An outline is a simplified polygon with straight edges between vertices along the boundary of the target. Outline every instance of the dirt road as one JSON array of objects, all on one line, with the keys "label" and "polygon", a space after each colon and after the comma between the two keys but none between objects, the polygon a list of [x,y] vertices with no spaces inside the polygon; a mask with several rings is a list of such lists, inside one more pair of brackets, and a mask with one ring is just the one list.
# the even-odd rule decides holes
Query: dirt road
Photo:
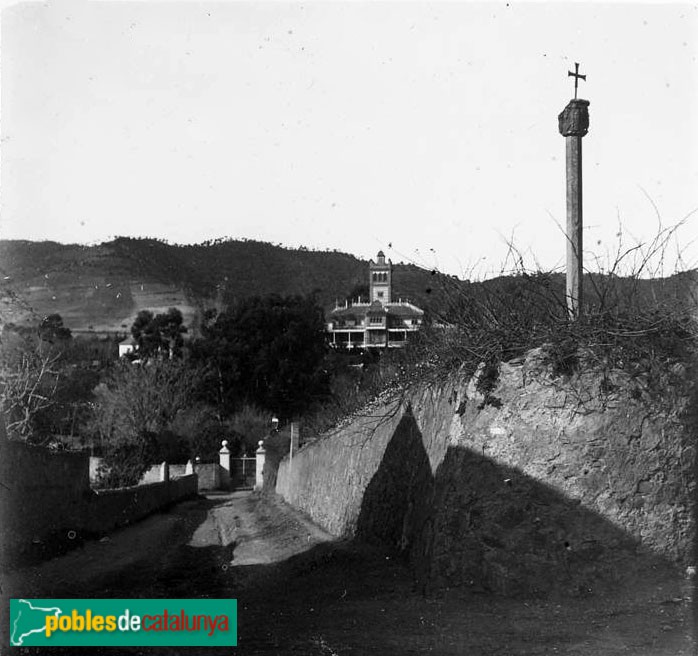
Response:
[{"label": "dirt road", "polygon": [[[336,541],[284,504],[244,492],[204,497],[186,503],[43,564],[14,572],[2,581],[3,595],[30,597],[205,597],[238,599],[239,647],[233,651],[242,656],[300,654],[315,656],[436,654],[478,656],[588,655],[685,656],[695,653],[690,620],[689,587],[682,579],[657,572],[612,595],[552,601],[503,598],[454,590],[427,599],[416,591],[406,567],[373,548]],[[119,654],[231,654],[231,649],[122,649]],[[17,648],[1,652],[15,654],[72,654],[70,649],[35,650]],[[114,650],[102,649],[90,653],[114,654]]]}]

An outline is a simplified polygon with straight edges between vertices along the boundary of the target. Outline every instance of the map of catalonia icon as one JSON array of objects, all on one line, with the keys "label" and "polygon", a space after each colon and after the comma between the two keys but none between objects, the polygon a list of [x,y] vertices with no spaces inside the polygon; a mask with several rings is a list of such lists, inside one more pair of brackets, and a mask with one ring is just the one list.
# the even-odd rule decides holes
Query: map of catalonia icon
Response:
[{"label": "map of catalonia icon", "polygon": [[17,602],[19,609],[13,608],[11,619],[11,629],[10,642],[12,646],[23,646],[25,639],[34,634],[41,634],[46,635],[46,628],[47,616],[58,616],[62,613],[62,609],[57,607],[49,607],[47,608],[35,606],[29,601],[24,599],[12,600]]}]

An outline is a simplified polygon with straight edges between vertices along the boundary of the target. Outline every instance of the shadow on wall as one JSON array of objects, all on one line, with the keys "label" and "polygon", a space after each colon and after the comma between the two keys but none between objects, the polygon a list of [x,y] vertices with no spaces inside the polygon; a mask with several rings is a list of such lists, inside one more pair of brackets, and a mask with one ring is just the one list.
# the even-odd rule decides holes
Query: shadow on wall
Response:
[{"label": "shadow on wall", "polygon": [[433,479],[430,463],[423,445],[422,436],[410,406],[408,406],[386,448],[380,466],[366,488],[358,518],[355,535],[357,539],[371,544],[384,546],[394,554],[403,554],[415,541],[414,531],[421,522],[416,513],[423,514],[425,501],[433,492]]},{"label": "shadow on wall", "polygon": [[511,467],[507,467],[467,448],[450,446],[441,464],[433,475],[412,410],[408,408],[390,441],[378,470],[366,488],[357,524],[356,538],[365,542],[382,545],[410,561],[422,591],[458,586],[510,595],[559,593],[567,595],[583,595],[613,588],[629,576],[650,575],[660,567],[663,571],[672,565],[666,560],[650,553],[635,539],[595,512],[581,506],[579,502]]}]

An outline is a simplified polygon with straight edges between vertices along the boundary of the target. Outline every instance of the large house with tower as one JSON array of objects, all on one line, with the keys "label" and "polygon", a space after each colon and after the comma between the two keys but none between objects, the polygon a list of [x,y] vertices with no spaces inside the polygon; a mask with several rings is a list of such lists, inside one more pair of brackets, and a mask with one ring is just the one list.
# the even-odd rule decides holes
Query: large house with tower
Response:
[{"label": "large house with tower", "polygon": [[399,299],[394,301],[392,291],[392,264],[390,260],[386,261],[384,253],[379,250],[376,262],[369,261],[369,298],[351,302],[347,301],[342,307],[338,305],[330,312],[327,325],[331,345],[337,348],[356,349],[401,347],[405,345],[410,334],[418,331],[423,321],[424,311],[406,300]]}]

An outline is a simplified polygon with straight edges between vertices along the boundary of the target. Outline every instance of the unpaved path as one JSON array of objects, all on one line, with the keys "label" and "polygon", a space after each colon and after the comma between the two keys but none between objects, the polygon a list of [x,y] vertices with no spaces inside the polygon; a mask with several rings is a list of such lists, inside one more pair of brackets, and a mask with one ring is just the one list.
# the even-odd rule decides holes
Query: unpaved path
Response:
[{"label": "unpaved path", "polygon": [[[239,647],[235,649],[122,649],[119,654],[261,655],[305,654],[315,656],[434,654],[438,655],[493,656],[583,655],[688,656],[695,653],[691,633],[689,588],[683,580],[658,571],[611,595],[553,601],[505,599],[453,590],[428,599],[415,591],[407,568],[374,549],[346,542],[337,542],[286,505],[243,492],[204,497],[186,503],[53,560],[6,575],[2,581],[4,596],[43,597],[233,597],[238,599]],[[0,649],[2,654],[74,654],[74,649]],[[115,650],[96,649],[89,654],[115,654]]]}]

